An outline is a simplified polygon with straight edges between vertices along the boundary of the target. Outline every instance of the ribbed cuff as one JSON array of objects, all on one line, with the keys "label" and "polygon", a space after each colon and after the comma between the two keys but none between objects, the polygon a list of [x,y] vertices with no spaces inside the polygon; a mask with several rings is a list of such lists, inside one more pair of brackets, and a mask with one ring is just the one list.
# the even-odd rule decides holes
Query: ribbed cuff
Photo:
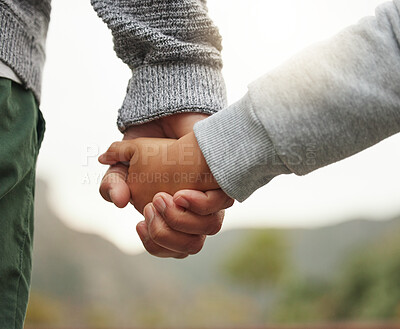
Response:
[{"label": "ribbed cuff", "polygon": [[200,147],[210,169],[218,183],[227,195],[241,202],[248,198],[253,192],[273,179],[276,175],[292,173],[279,158],[271,141],[265,129],[253,111],[250,99],[248,95],[236,103],[214,115],[197,123],[193,128]]},{"label": "ribbed cuff", "polygon": [[17,16],[4,4],[0,2],[0,38],[1,42],[0,53],[0,59],[12,69],[22,81],[25,87],[32,90],[38,102],[40,101],[41,91],[42,74],[45,58],[44,45],[40,45],[26,30],[26,26],[22,24]]},{"label": "ribbed cuff", "polygon": [[196,112],[209,114],[213,114],[226,106],[226,91],[224,81],[220,69],[198,64],[174,63],[167,63],[163,64],[144,66],[138,68],[133,71],[133,75],[128,85],[127,94],[122,107],[119,112],[118,123],[118,127],[122,133],[131,125],[137,125],[173,114],[187,112]]}]

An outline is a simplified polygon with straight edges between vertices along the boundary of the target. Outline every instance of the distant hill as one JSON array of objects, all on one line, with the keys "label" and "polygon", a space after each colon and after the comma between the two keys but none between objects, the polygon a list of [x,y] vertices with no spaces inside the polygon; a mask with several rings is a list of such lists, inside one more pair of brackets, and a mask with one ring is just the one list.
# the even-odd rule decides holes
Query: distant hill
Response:
[{"label": "distant hill", "polygon": [[[45,299],[33,297],[39,296],[58,303],[60,309],[58,318],[47,320],[54,325],[58,322],[67,325],[96,325],[101,327],[110,324],[121,326],[150,326],[155,327],[159,325],[181,327],[208,327],[262,324],[259,315],[263,313],[259,308],[260,295],[243,288],[238,288],[223,275],[221,267],[227,257],[232,254],[232,249],[244,241],[254,230],[233,230],[209,238],[203,251],[199,254],[182,261],[158,259],[143,253],[135,256],[125,254],[111,243],[98,236],[78,232],[66,227],[54,213],[47,202],[47,189],[44,181],[39,180],[37,184],[36,215],[32,304],[41,303]],[[373,242],[389,232],[400,228],[400,217],[392,220],[375,222],[362,220],[356,220],[332,226],[313,229],[295,229],[282,231],[290,248],[290,254],[298,273],[307,277],[328,278],[336,273],[342,260],[356,248]],[[40,315],[35,316],[32,311],[27,323],[40,322]]]}]

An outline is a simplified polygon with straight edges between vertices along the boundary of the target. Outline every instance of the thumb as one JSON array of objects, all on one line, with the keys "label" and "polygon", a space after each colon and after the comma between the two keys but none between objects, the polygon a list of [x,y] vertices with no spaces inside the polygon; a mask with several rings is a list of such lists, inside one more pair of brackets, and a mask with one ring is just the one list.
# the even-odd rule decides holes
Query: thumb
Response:
[{"label": "thumb", "polygon": [[128,186],[126,182],[126,178],[128,170],[128,168],[121,164],[116,164],[118,165],[111,166],[103,178],[100,187],[100,193],[105,200],[114,203],[118,208],[123,208],[129,203],[130,199],[130,191]]},{"label": "thumb", "polygon": [[98,159],[101,164],[108,165],[113,165],[119,162],[125,163],[125,164],[129,165],[129,162],[133,156],[137,153],[138,148],[134,140],[125,140],[127,141],[116,142],[112,143],[108,150],[104,154],[100,155]]}]

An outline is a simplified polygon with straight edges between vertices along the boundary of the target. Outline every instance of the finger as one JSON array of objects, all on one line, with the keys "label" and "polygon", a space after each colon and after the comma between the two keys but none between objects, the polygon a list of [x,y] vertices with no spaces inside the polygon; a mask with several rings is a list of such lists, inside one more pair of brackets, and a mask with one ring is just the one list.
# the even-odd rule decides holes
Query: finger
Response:
[{"label": "finger", "polygon": [[151,240],[147,229],[147,225],[144,221],[137,224],[136,228],[137,232],[143,244],[143,245],[147,252],[154,256],[162,258],[174,258],[181,259],[186,258],[189,254],[179,253],[169,250],[158,245]]},{"label": "finger", "polygon": [[155,208],[153,204],[148,204],[145,208],[144,212],[145,214],[145,220],[147,224],[147,229],[151,240],[158,245],[162,247],[179,253],[188,254],[197,254],[203,247],[205,240],[205,235],[193,235],[180,232],[174,230],[168,226],[162,217]]},{"label": "finger", "polygon": [[105,200],[114,203],[118,208],[123,208],[129,203],[130,199],[130,191],[128,186],[126,182],[128,167],[121,164],[110,166],[110,167],[103,178],[99,189],[100,193]]},{"label": "finger", "polygon": [[173,201],[173,197],[166,193],[157,193],[153,199],[153,204],[158,212],[159,212],[169,227],[176,231],[194,235],[214,235],[219,232],[222,226],[224,215],[224,211],[220,211],[212,214],[203,216],[196,214],[177,205]]},{"label": "finger", "polygon": [[234,200],[227,195],[220,189],[204,192],[193,190],[183,190],[179,191],[174,195],[173,199],[176,204],[199,215],[208,215],[230,207],[234,204]]},{"label": "finger", "polygon": [[137,145],[131,140],[125,140],[127,141],[116,142],[112,143],[108,150],[104,154],[100,155],[98,159],[100,163],[107,165],[111,165],[115,164],[119,162],[129,162],[132,158],[137,152]]}]

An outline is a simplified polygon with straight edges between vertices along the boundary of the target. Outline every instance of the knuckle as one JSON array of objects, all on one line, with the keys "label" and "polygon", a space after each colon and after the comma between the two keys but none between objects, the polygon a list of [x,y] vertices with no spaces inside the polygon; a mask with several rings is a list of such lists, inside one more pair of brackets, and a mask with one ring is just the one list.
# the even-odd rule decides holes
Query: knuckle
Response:
[{"label": "knuckle", "polygon": [[215,202],[213,200],[209,199],[208,199],[205,205],[204,209],[204,213],[205,215],[210,214],[214,212],[213,210],[214,206],[213,208]]},{"label": "knuckle", "polygon": [[223,210],[221,211],[220,211],[211,215],[210,214],[209,223],[209,228],[208,226],[209,231],[208,235],[214,235],[218,233],[221,229],[223,224],[224,216],[225,212]]},{"label": "knuckle", "polygon": [[233,206],[235,202],[235,200],[230,198],[229,198],[225,205],[225,209],[227,209]]},{"label": "knuckle", "polygon": [[198,210],[197,208],[196,213],[202,216],[205,216],[210,214],[211,212],[212,214],[211,208],[210,208],[208,203],[203,205],[199,205]]},{"label": "knuckle", "polygon": [[153,198],[153,202],[156,198],[164,198],[166,197],[166,193],[162,192],[159,192],[155,194]]},{"label": "knuckle", "polygon": [[194,237],[187,243],[186,248],[188,254],[193,255],[199,253],[203,247],[205,240],[205,236],[198,236]]},{"label": "knuckle", "polygon": [[143,241],[143,245],[147,252],[152,255],[158,257],[160,253],[160,248],[156,247],[158,246],[152,243],[144,242]]},{"label": "knuckle", "polygon": [[223,221],[225,216],[225,210],[221,210],[217,212],[213,215],[215,215],[217,220],[221,222],[221,225]]},{"label": "knuckle", "polygon": [[211,208],[205,208],[203,212],[202,213],[203,216],[206,216],[212,213],[212,212]]},{"label": "knuckle", "polygon": [[110,151],[111,149],[111,151],[117,148],[120,144],[120,142],[114,142],[110,145],[109,150]]},{"label": "knuckle", "polygon": [[183,230],[182,229],[182,223],[181,216],[176,213],[172,211],[167,207],[163,215],[163,217],[167,225],[173,229],[177,231]]},{"label": "knuckle", "polygon": [[214,235],[218,233],[221,230],[222,226],[222,220],[220,219],[214,218],[214,220],[210,222],[210,223],[207,229],[207,234],[210,235]]},{"label": "knuckle", "polygon": [[157,224],[157,221],[153,220],[150,224],[148,229],[150,238],[156,243],[158,242],[162,242],[165,238],[165,229],[163,229],[163,227]]}]

